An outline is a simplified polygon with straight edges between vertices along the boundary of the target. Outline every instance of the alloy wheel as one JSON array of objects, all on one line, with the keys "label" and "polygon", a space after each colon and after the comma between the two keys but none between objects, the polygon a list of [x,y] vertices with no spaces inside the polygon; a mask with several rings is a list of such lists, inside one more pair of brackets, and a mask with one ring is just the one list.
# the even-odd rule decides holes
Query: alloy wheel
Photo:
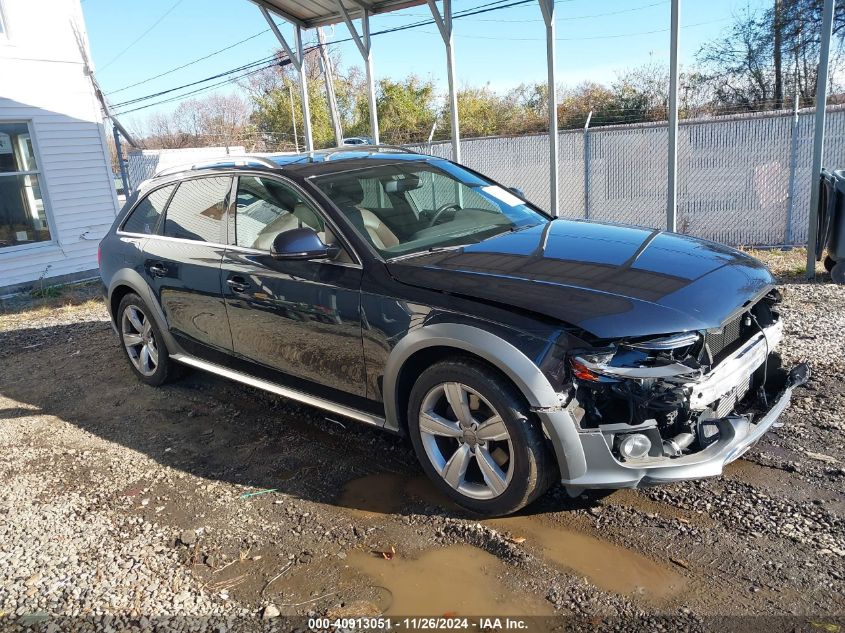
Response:
[{"label": "alloy wheel", "polygon": [[138,371],[145,376],[152,376],[158,367],[159,359],[159,354],[157,345],[150,320],[144,312],[138,306],[128,305],[124,310],[121,321],[121,330],[123,342],[131,362]]},{"label": "alloy wheel", "polygon": [[501,495],[507,488],[513,475],[513,444],[501,414],[479,392],[460,382],[448,382],[439,384],[430,390],[423,399],[419,415],[419,425],[422,442],[426,453],[434,467],[446,483],[462,494],[475,499],[490,499]]}]

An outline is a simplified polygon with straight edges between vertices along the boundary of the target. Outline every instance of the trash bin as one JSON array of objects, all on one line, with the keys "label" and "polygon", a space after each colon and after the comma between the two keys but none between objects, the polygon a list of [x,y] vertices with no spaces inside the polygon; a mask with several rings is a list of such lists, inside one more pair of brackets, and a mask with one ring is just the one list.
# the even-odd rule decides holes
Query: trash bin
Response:
[{"label": "trash bin", "polygon": [[832,171],[822,170],[820,182],[820,188],[816,251],[816,259],[820,260],[826,248],[827,254],[824,261],[825,268],[830,272],[833,281],[840,284],[845,284],[845,170],[838,170]]}]

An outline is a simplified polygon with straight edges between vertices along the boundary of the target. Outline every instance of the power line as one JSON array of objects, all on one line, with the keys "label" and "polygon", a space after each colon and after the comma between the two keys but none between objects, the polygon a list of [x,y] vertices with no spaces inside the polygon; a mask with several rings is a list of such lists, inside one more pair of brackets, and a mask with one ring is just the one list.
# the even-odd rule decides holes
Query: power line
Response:
[{"label": "power line", "polygon": [[115,94],[162,77],[200,62],[208,59],[216,55],[229,50],[269,32],[271,29],[267,29],[243,39],[230,45],[198,58],[184,64],[150,77],[114,90],[107,94]]},{"label": "power line", "polygon": [[174,10],[184,0],[176,0],[165,13],[160,16],[153,24],[134,40],[117,54],[117,55],[99,69],[101,72],[111,65],[150,32]]},{"label": "power line", "polygon": [[[233,69],[199,80],[162,91],[116,104],[115,108],[123,107],[168,94],[180,90],[237,73],[263,63],[270,61],[273,57],[255,61]],[[452,18],[458,18],[481,14],[534,2],[534,0],[517,0],[509,2],[505,0],[497,0],[457,13]],[[429,19],[373,32],[371,36],[387,34],[415,28],[426,25],[434,24],[434,19]],[[170,102],[176,99],[169,99],[148,105],[148,107]],[[353,40],[349,37],[332,42],[336,44]],[[253,72],[230,78],[228,82],[237,80]],[[181,96],[190,96],[200,91],[192,91]],[[576,0],[558,0],[558,2],[572,2]],[[273,64],[257,70],[263,70],[272,66]],[[143,109],[139,107],[132,110],[132,112]],[[215,86],[222,85],[227,82],[221,82]]]},{"label": "power line", "polygon": [[227,79],[215,84],[204,86],[195,90],[149,104],[144,105],[128,110],[122,111],[116,114],[124,115],[159,105],[181,100],[212,89],[232,82],[270,68],[277,65],[286,65],[290,63],[289,58],[269,65],[251,70],[231,79]]},{"label": "power line", "polygon": [[[277,65],[287,65],[291,60],[284,60],[268,64],[271,60],[275,60],[275,55],[270,57],[254,61],[200,80],[115,104],[115,108],[125,107],[224,77],[236,75],[218,83],[139,107],[124,111],[118,114],[125,114],[160,105],[198,94],[204,91],[230,83]],[[535,0],[518,0],[507,2],[507,0],[496,0],[476,7],[456,13],[454,19],[473,16],[532,3]],[[667,31],[670,29],[659,29],[644,32],[573,38],[558,38],[559,41],[573,41],[625,37],[653,34]],[[427,19],[374,32],[370,36],[388,34],[434,24],[434,19]],[[689,28],[722,21],[726,18],[687,25],[681,28]],[[222,49],[181,67],[187,66],[212,56],[226,49]],[[485,36],[464,36],[475,39],[501,39]],[[638,8],[631,8],[600,15],[629,12]],[[352,41],[351,37],[333,41],[336,44]],[[524,41],[530,41],[543,38],[509,38]],[[638,7],[645,8],[664,3],[658,2]],[[576,1],[574,0],[557,0],[557,3]],[[237,43],[227,47],[227,49],[239,45]],[[317,47],[309,47],[305,52],[312,50]],[[246,38],[251,39],[261,34],[261,33]],[[135,86],[145,82],[138,82]]]},{"label": "power line", "polygon": [[141,97],[113,104],[113,107],[118,108],[165,95],[180,90],[191,87],[253,68],[262,64],[267,64],[275,59],[275,55],[246,64],[233,69],[228,70],[206,78],[172,88],[164,90]]},{"label": "power line", "polygon": [[[266,29],[244,39],[195,59],[191,61],[140,81],[121,87],[107,93],[107,95],[112,95],[143,84],[173,73],[195,64],[206,60],[216,55],[231,49],[256,38],[270,31],[270,29]],[[476,7],[472,10],[478,9],[501,4],[508,0],[496,0],[496,2],[492,2]],[[503,6],[497,8],[505,9],[531,2],[532,0],[513,3]],[[397,30],[414,27],[423,23],[421,22],[416,22],[411,24],[397,27]],[[352,41],[352,38],[346,38],[332,42],[333,44]],[[557,3],[572,2],[576,0],[557,0]],[[427,24],[434,24],[433,19],[423,21]],[[457,12],[454,17],[461,17],[461,12]],[[392,14],[386,14],[379,17],[389,16],[394,17]],[[381,32],[393,32],[390,28]],[[409,17],[408,15],[400,16],[395,17]],[[419,16],[422,14],[415,14],[413,15]],[[373,33],[374,36],[379,33]],[[669,0],[662,0],[665,2]]]}]

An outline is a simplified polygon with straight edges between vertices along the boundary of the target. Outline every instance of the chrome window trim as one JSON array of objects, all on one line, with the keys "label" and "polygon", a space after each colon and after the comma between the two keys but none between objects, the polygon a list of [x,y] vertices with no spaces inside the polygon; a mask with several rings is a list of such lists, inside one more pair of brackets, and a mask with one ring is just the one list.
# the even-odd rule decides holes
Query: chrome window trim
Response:
[{"label": "chrome window trim", "polygon": [[173,237],[155,234],[127,233],[129,232],[118,231],[115,235],[127,237],[138,237],[178,243],[182,243],[226,249],[229,245],[217,242],[212,242]]},{"label": "chrome window trim", "polygon": [[[320,263],[363,270],[363,261],[344,233],[338,228],[337,224],[326,212],[322,205],[317,202],[312,195],[291,180],[274,172],[258,170],[222,170],[212,175],[218,177],[222,175],[232,177],[234,194],[230,203],[230,208],[234,209],[235,222],[237,210],[237,187],[239,176],[244,175],[276,178],[302,195],[317,211],[331,227],[344,244],[346,249],[356,261],[350,263],[331,260],[312,260]],[[127,232],[121,229],[141,201],[154,192],[164,187],[174,185],[174,189],[166,203],[157,227],[161,224],[161,218],[165,218],[167,209],[181,182],[198,178],[213,176],[209,174],[200,174],[195,176],[182,179],[170,180],[152,189],[137,200],[121,222],[115,233],[117,236],[156,239],[178,243],[197,244],[256,255],[270,255],[269,251],[238,246],[234,244],[228,244],[171,237],[162,235],[157,232],[152,234]],[[227,240],[229,239],[227,222]]]},{"label": "chrome window trim", "polygon": [[[254,249],[219,243],[170,237],[156,234],[149,234],[133,233],[118,231],[116,235],[122,237],[154,239],[170,242],[190,244],[222,249],[229,251],[233,251],[256,255],[270,255],[269,251],[265,251],[258,249]],[[356,269],[363,269],[362,265],[354,263],[340,262],[327,259],[323,260],[307,260],[320,263]]]},{"label": "chrome window trim", "polygon": [[[242,247],[234,245],[225,245],[226,250],[231,251],[254,255],[270,255],[270,251],[268,251],[246,247]],[[361,264],[349,262],[342,262],[329,259],[304,260],[350,268],[359,269],[364,269]]]}]

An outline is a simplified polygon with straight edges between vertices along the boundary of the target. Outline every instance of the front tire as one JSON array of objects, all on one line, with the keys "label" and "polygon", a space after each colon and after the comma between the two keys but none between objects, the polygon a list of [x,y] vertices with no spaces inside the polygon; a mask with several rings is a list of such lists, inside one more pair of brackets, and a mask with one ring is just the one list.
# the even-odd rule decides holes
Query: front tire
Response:
[{"label": "front tire", "polygon": [[408,430],[414,448],[423,469],[441,491],[461,506],[482,515],[495,516],[513,513],[544,494],[554,480],[556,469],[552,455],[539,426],[518,391],[495,371],[471,360],[457,359],[436,363],[421,373],[410,394],[408,412]]},{"label": "front tire", "polygon": [[134,373],[140,380],[152,386],[160,386],[174,377],[176,372],[175,363],[171,360],[161,332],[151,315],[151,311],[137,294],[129,293],[121,300],[117,314],[118,329],[125,354]]}]

